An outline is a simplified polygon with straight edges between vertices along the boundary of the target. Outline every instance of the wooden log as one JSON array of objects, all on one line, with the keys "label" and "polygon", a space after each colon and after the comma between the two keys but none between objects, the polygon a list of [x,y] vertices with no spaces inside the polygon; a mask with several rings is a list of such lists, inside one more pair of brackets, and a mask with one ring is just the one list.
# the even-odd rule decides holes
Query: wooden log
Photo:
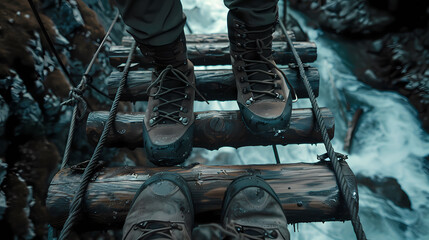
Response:
[{"label": "wooden log", "polygon": [[349,152],[351,147],[353,138],[356,128],[358,122],[363,112],[363,110],[362,108],[358,108],[355,112],[351,121],[348,122],[348,128],[346,136],[344,142],[343,150],[344,150],[347,152]]},{"label": "wooden log", "polygon": [[[236,85],[232,70],[228,69],[229,70],[199,70],[195,71],[196,77],[196,86],[197,88],[207,100],[217,100],[224,101],[237,99]],[[131,71],[128,76],[127,83],[121,98],[122,101],[147,101],[147,97],[146,90],[150,83],[151,79],[151,71]],[[307,92],[303,83],[300,79],[297,69],[287,67],[282,69],[295,90],[299,98],[308,98]],[[120,79],[122,78],[122,72],[117,71],[113,71],[107,80],[109,98],[114,99]],[[319,74],[316,68],[310,67],[306,69],[306,73],[312,87],[317,98],[319,91]],[[196,100],[203,100],[197,94],[196,96]]]},{"label": "wooden log", "polygon": [[[122,227],[126,216],[130,208],[135,193],[144,182],[155,173],[163,171],[179,173],[186,180],[191,191],[195,210],[197,223],[202,223],[206,221],[220,222],[220,213],[225,190],[232,180],[240,176],[254,174],[259,176],[266,180],[278,195],[289,223],[325,221],[340,221],[349,220],[349,216],[335,178],[330,162],[319,162],[314,164],[304,163],[271,165],[211,166],[197,165],[191,168],[170,167],[166,168],[121,167],[113,168],[100,168],[89,185],[87,192],[82,202],[83,206],[82,221],[76,225],[77,229],[82,230],[109,229]],[[61,228],[67,217],[69,206],[78,186],[82,176],[82,171],[76,171],[69,169],[64,169],[55,175],[49,187],[46,204],[50,217],[50,224],[57,228]],[[355,177],[345,161],[341,162],[342,172],[346,175],[347,183],[352,191],[358,193]]]},{"label": "wooden log", "polygon": [[[229,43],[225,42],[217,42],[215,43],[191,43],[187,45],[188,53],[188,58],[196,65],[231,65],[229,50]],[[273,42],[273,49],[274,51],[273,56],[277,64],[285,65],[286,64],[295,62],[293,55],[290,49],[288,49],[286,42]],[[301,58],[302,62],[306,63],[315,61],[317,57],[317,52],[315,43],[309,42],[292,42]],[[130,47],[122,46],[111,46],[109,53],[110,64],[115,67],[122,63],[126,62],[126,59],[130,50]],[[148,64],[148,59],[143,56],[140,51],[136,51],[134,57],[134,61],[140,62],[141,67],[151,67],[151,64]]]},{"label": "wooden log", "polygon": [[[225,42],[229,42],[228,34],[226,33],[215,33],[213,34],[187,34],[186,37],[186,41],[188,44],[191,43],[206,43]],[[133,37],[129,35],[122,37],[122,45],[130,47],[131,46],[133,41],[134,41]],[[276,31],[273,35],[273,40],[276,41],[286,41],[286,39],[284,35],[283,35],[281,31]],[[291,40],[293,41],[296,39],[293,31],[288,31],[287,33]]]},{"label": "wooden log", "polygon": [[[263,136],[252,134],[243,123],[241,115],[239,111],[221,111],[199,112],[195,113],[194,147],[200,147],[212,150],[225,146],[235,147],[267,145],[278,144],[283,145],[290,144],[313,143],[318,143],[322,142],[322,138],[311,109],[293,109],[289,129],[278,133],[267,133]],[[109,147],[127,147],[132,149],[138,147],[143,147],[142,131],[144,113],[122,113],[117,115],[113,129],[107,137],[105,145]],[[86,129],[87,136],[90,143],[96,145],[101,134],[109,112],[91,112],[88,117]],[[328,133],[332,139],[334,135],[334,118],[331,112],[326,108],[322,108],[321,111],[327,125]]]}]

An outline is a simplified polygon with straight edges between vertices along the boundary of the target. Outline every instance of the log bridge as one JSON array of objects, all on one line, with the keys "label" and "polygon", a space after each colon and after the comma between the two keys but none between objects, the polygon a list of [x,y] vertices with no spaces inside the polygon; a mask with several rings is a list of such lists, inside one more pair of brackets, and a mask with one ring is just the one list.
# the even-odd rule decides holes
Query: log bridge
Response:
[{"label": "log bridge", "polygon": [[[144,182],[151,176],[159,171],[175,172],[185,178],[191,190],[197,221],[201,223],[212,221],[220,221],[220,213],[225,190],[234,179],[240,176],[255,174],[266,180],[278,195],[289,223],[324,221],[343,221],[349,218],[334,175],[332,171],[330,162],[319,162],[311,164],[300,163],[296,164],[221,166],[209,166],[199,165],[188,167],[153,168],[131,167],[101,168],[90,184],[82,204],[84,210],[82,214],[85,220],[77,227],[81,229],[106,229],[122,227],[135,193]],[[61,228],[67,217],[69,206],[82,176],[82,171],[69,169],[60,170],[51,183],[46,204],[51,217],[50,224],[57,228]],[[341,165],[349,186],[353,191],[357,192],[357,185],[353,174],[345,161]]]},{"label": "log bridge", "polygon": [[[268,165],[214,166],[197,165],[164,168],[122,167],[100,167],[89,186],[83,201],[83,220],[77,227],[84,230],[121,228],[131,204],[134,194],[144,181],[154,174],[161,171],[175,172],[184,177],[191,189],[198,222],[218,220],[226,187],[234,179],[240,176],[253,174],[264,178],[278,194],[289,223],[324,221],[342,221],[350,219],[342,197],[330,162],[321,161],[314,163],[303,163]],[[209,149],[217,149],[224,146],[236,147],[263,145],[318,143],[323,142],[311,108],[306,109],[293,109],[289,128],[277,133],[268,133],[256,136],[249,132],[242,121],[240,111],[211,111],[195,113],[195,120],[194,146]],[[46,203],[51,219],[50,224],[57,228],[61,228],[67,217],[69,206],[81,179],[83,171],[76,168],[66,168],[57,173],[50,185]],[[227,34],[194,34],[187,35],[188,55],[195,65],[230,65]],[[235,80],[230,69],[224,70],[196,70],[196,88],[209,100],[236,100]],[[132,148],[143,147],[142,132],[144,113],[118,113],[113,127],[106,140],[106,147],[125,147]],[[129,72],[127,83],[121,101],[147,101],[146,90],[151,80],[151,72],[143,68],[148,67],[147,60],[139,52],[134,56],[139,68]],[[285,36],[276,32],[273,41],[274,57],[295,89],[299,98],[308,98],[303,82],[299,81],[298,69],[292,66],[293,56],[285,41]],[[97,144],[108,116],[108,112],[94,112],[88,115],[86,130],[89,143]],[[112,65],[117,66],[125,62],[129,51],[132,39],[127,35],[123,40],[121,46],[114,46],[110,49],[109,56]],[[310,42],[293,42],[304,63],[314,62],[317,56],[315,44]],[[109,97],[114,98],[122,74],[120,67],[107,78]],[[319,92],[319,75],[317,69],[307,65],[306,73],[316,96]],[[345,161],[341,161],[341,167],[350,188],[358,197],[355,177]],[[335,122],[332,114],[327,108],[322,108],[321,112],[327,126],[330,139],[334,136]],[[295,40],[293,32],[287,32],[289,36]]]}]

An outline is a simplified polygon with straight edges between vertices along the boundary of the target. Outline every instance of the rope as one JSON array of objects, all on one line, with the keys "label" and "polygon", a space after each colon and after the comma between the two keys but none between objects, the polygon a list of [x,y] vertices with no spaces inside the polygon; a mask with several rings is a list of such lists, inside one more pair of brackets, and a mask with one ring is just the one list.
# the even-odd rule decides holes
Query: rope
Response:
[{"label": "rope", "polygon": [[69,235],[73,226],[77,219],[82,208],[82,202],[87,188],[96,169],[98,160],[100,157],[105,144],[106,138],[113,124],[117,114],[118,110],[118,106],[124,87],[126,83],[131,62],[134,52],[136,48],[136,42],[133,42],[126,64],[121,81],[120,80],[119,86],[110,110],[108,119],[106,123],[101,136],[96,147],[92,156],[83,174],[82,179],[77,192],[73,198],[69,212],[69,215],[60,234],[59,240],[65,240]]},{"label": "rope", "polygon": [[309,96],[312,106],[313,111],[315,115],[322,134],[323,141],[329,157],[333,166],[334,171],[336,178],[339,183],[339,187],[342,194],[344,198],[350,214],[352,223],[357,239],[362,240],[366,240],[366,236],[358,214],[358,210],[357,193],[351,190],[347,184],[346,179],[342,171],[340,163],[334,150],[329,137],[325,123],[322,117],[320,109],[316,100],[316,98],[304,70],[303,64],[296,50],[293,45],[291,40],[287,33],[283,22],[279,21],[282,30],[293,53],[296,62],[299,67],[299,71],[301,79],[305,86]]},{"label": "rope", "polygon": [[[89,73],[93,66],[98,55],[105,43],[119,17],[119,12],[118,12],[112,22],[108,30],[99,46],[93,56],[78,86],[70,91],[69,99],[62,103],[61,105],[74,105],[74,107],[71,121],[68,136],[64,153],[62,161],[61,168],[62,169],[66,166],[69,160],[71,147],[75,131],[76,120],[81,121],[84,117],[87,109],[87,105],[82,96],[88,85],[91,86],[90,80],[91,80]],[[83,107],[83,111],[80,111],[79,115],[79,104]]]}]

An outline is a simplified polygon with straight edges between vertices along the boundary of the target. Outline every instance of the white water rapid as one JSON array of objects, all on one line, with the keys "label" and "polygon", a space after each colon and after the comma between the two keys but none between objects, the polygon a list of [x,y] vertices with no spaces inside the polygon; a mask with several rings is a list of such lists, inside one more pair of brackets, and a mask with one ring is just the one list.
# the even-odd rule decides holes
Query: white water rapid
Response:
[{"label": "white water rapid", "polygon": [[[313,29],[307,26],[305,17],[296,12],[290,11],[300,24],[312,41],[316,42],[318,51],[318,60],[310,65],[317,67],[320,73],[320,90],[319,105],[330,108],[336,118],[336,129],[333,144],[336,151],[343,152],[343,140],[347,130],[347,126],[339,112],[339,108],[332,85],[336,88],[341,99],[346,98],[352,109],[362,108],[364,112],[359,121],[348,162],[354,173],[371,178],[391,177],[396,179],[411,201],[411,210],[399,207],[379,194],[374,193],[363,185],[359,185],[360,207],[360,216],[368,239],[429,239],[429,162],[423,158],[429,155],[429,135],[423,131],[415,110],[404,97],[394,92],[376,90],[357,80],[338,53],[342,45],[330,39],[323,31]],[[182,0],[190,25],[194,33],[206,33],[227,32],[226,23],[227,10],[222,1]],[[232,148],[222,148],[217,151],[209,151],[201,149],[195,149],[193,154],[209,159],[208,164],[238,164],[275,163],[272,147],[244,147],[237,150]],[[295,232],[290,224],[291,239],[356,239],[350,222],[327,222],[325,223],[303,223],[298,226],[299,231]],[[317,145],[301,145],[277,146],[282,163],[305,162],[317,162],[316,155],[326,152],[322,143]],[[238,109],[236,102],[213,102],[208,106],[202,102],[198,102],[195,111],[213,109]],[[294,104],[294,108],[310,106],[308,99],[301,99],[298,103]],[[351,119],[352,112],[346,115]]]}]

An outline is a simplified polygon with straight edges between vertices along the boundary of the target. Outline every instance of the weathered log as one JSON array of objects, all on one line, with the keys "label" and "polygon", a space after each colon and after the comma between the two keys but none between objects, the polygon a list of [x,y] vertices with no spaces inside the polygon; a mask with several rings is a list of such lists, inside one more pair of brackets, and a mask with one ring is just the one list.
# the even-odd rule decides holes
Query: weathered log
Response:
[{"label": "weathered log", "polygon": [[[232,70],[228,69],[229,70],[199,70],[195,71],[196,77],[196,86],[197,88],[207,100],[218,100],[222,101],[231,100],[236,100],[237,96],[235,80],[232,73]],[[128,77],[127,82],[122,95],[121,100],[126,101],[143,101],[147,100],[146,90],[150,83],[151,79],[151,71],[130,71]],[[299,98],[307,98],[308,94],[302,81],[300,80],[297,69],[287,67],[282,69],[295,90]],[[122,72],[115,71],[107,78],[109,96],[113,99],[116,93],[118,85],[122,76]],[[306,69],[306,73],[312,87],[316,96],[318,96],[319,90],[319,74],[316,68],[311,67]],[[197,100],[203,100],[197,94]]]},{"label": "weathered log", "polygon": [[[293,109],[289,129],[275,133],[267,133],[262,136],[253,134],[248,130],[243,122],[239,111],[221,111],[199,112],[195,113],[194,147],[200,147],[212,150],[225,146],[235,147],[250,146],[263,146],[275,144],[284,145],[289,144],[318,143],[322,142],[322,138],[311,109]],[[105,145],[109,147],[126,147],[130,148],[143,147],[142,130],[144,115],[143,113],[122,113],[117,115],[115,122],[114,127],[107,137]],[[101,135],[103,128],[108,116],[108,112],[91,112],[88,117],[86,129],[87,136],[90,143],[95,145]],[[322,108],[321,111],[326,123],[329,135],[332,139],[334,135],[334,117],[328,108]]]},{"label": "weathered log", "polygon": [[358,108],[355,112],[351,121],[348,122],[348,128],[346,136],[344,142],[343,150],[344,150],[347,152],[349,152],[351,147],[353,138],[356,128],[358,122],[363,112],[363,110],[362,108]]},{"label": "weathered log", "polygon": [[[215,43],[191,43],[187,45],[188,53],[188,58],[196,65],[231,65],[229,50],[229,42],[217,42]],[[292,52],[287,46],[286,42],[273,42],[273,49],[274,51],[273,56],[277,64],[286,64],[295,62]],[[317,52],[315,43],[311,42],[292,42],[301,58],[302,62],[306,63],[315,61],[317,57]],[[110,64],[115,67],[124,62],[126,62],[126,59],[130,50],[130,47],[122,46],[111,46],[109,53]],[[136,51],[134,55],[134,61],[139,61],[142,67],[151,67],[151,64],[148,64],[148,59],[143,56],[140,51]]]},{"label": "weathered log", "polygon": [[[225,42],[229,42],[228,34],[226,33],[215,33],[213,34],[187,34],[186,37],[186,41],[188,44],[191,43],[206,43]],[[122,45],[130,47],[131,46],[134,39],[129,35],[122,37]],[[276,31],[273,35],[273,40],[276,41],[286,41],[286,39],[284,35],[283,35],[281,31]],[[287,33],[291,40],[294,41],[295,39],[295,35],[293,31],[288,31]]]},{"label": "weathered log", "polygon": [[[319,162],[312,164],[305,163],[291,164],[234,166],[211,166],[197,165],[191,168],[182,168],[178,167],[164,168],[123,167],[117,168],[100,168],[89,185],[87,192],[82,202],[83,206],[82,220],[76,227],[81,230],[109,229],[121,227],[129,210],[135,193],[139,188],[149,177],[158,172],[165,171],[178,173],[185,178],[191,190],[196,216],[197,223],[208,221],[219,222],[219,217],[225,190],[232,180],[240,176],[252,174],[258,175],[266,180],[278,195],[289,223],[325,221],[340,221],[349,220],[349,216],[335,178],[330,162]],[[62,169],[53,179],[49,188],[46,204],[50,217],[50,224],[57,228],[61,228],[67,217],[69,206],[78,186],[83,173],[69,169]],[[344,160],[341,165],[350,189],[357,194],[356,178]]]}]

